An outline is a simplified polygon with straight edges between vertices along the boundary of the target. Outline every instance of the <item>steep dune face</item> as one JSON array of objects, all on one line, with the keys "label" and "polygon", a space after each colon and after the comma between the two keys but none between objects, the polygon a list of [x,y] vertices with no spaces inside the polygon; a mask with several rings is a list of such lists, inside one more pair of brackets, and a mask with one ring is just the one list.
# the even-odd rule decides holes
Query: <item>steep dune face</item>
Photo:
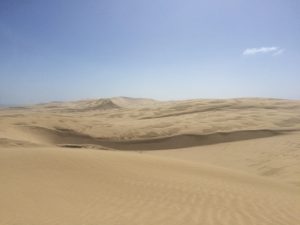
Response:
[{"label": "steep dune face", "polygon": [[19,133],[24,133],[31,136],[31,142],[43,143],[49,145],[64,145],[85,144],[106,146],[107,147],[118,150],[153,150],[174,149],[198,146],[215,145],[213,144],[232,142],[244,140],[248,140],[289,134],[296,132],[293,130],[248,130],[229,132],[219,132],[210,134],[198,135],[194,134],[178,135],[168,137],[133,140],[116,140],[112,138],[99,138],[84,134],[71,129],[55,128],[49,129],[49,128],[34,126],[23,126],[18,129]]},{"label": "steep dune face", "polygon": [[244,225],[255,224],[280,224],[299,225],[300,195],[300,101],[269,99],[192,100],[163,102],[141,99],[121,98],[86,100],[71,102],[56,102],[31,106],[0,109],[0,225],[87,224],[143,224],[147,225],[162,224],[168,225],[183,224]]},{"label": "steep dune face", "polygon": [[148,156],[143,154],[103,151],[62,149],[52,148],[6,149],[0,149],[0,175],[1,179],[0,224],[6,225],[15,224],[48,225],[53,224],[77,225],[88,224],[105,224],[109,225],[120,224],[146,225],[163,224],[169,225],[178,224],[194,225],[199,224],[217,225],[246,224],[261,224],[268,225],[281,224],[298,225],[300,221],[299,216],[300,205],[299,190],[281,184],[245,174],[209,166]]}]

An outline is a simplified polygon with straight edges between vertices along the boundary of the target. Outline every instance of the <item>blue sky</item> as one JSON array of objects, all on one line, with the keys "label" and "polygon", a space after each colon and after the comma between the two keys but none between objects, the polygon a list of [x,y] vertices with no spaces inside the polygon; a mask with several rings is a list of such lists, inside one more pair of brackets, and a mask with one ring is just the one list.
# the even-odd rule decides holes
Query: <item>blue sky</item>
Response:
[{"label": "blue sky", "polygon": [[161,99],[213,98],[250,97],[300,98],[300,1],[296,0],[163,0],[97,0],[0,0],[0,104],[27,104],[58,100],[70,100],[118,96],[145,97]]}]

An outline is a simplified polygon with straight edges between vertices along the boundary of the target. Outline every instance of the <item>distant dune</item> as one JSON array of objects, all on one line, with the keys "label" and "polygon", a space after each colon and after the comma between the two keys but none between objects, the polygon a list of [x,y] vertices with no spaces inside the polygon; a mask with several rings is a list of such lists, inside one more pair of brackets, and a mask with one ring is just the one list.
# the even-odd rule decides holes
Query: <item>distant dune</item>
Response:
[{"label": "distant dune", "polygon": [[121,97],[116,98],[47,103],[23,107],[1,108],[0,116],[0,225],[100,224],[111,225],[119,224],[148,225],[156,224],[173,225],[182,224],[233,225],[265,224],[276,225],[300,225],[300,101],[290,100],[253,98],[219,100],[211,99],[205,100],[161,101]]},{"label": "distant dune", "polygon": [[75,112],[107,110],[111,109],[139,107],[153,104],[158,101],[150,99],[137,98],[121,97],[113,97],[115,98],[98,99],[94,99],[84,100],[69,102],[54,102],[48,103],[38,104],[32,107],[32,108],[36,109],[59,112]]}]

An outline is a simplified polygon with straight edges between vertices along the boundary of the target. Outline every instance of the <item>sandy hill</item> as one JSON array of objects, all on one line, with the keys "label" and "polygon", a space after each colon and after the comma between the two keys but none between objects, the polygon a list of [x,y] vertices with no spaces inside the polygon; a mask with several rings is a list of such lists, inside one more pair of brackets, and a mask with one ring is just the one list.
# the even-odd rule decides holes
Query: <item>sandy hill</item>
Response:
[{"label": "sandy hill", "polygon": [[151,99],[143,98],[139,98],[121,97],[115,97],[110,99],[116,104],[122,107],[128,108],[131,107],[138,107],[150,105],[157,103],[158,101]]},{"label": "sandy hill", "polygon": [[300,224],[300,101],[255,98],[247,99],[209,100],[159,101],[121,97],[117,98],[48,103],[31,106],[0,109],[0,225],[45,224],[143,224],[147,225],[158,224],[227,224],[287,224],[296,225]]},{"label": "sandy hill", "polygon": [[[136,108],[144,106],[149,105],[155,104],[157,101],[150,99],[139,98],[119,97],[112,97],[114,98],[109,98],[91,99],[75,101],[67,102],[57,102],[59,101],[54,102],[38,104],[33,106],[29,106],[21,107],[33,110],[37,110],[42,111],[40,110],[55,112],[74,112],[95,111],[108,110],[122,108],[130,108],[134,107]],[[10,107],[13,109],[17,109],[20,107]]]}]

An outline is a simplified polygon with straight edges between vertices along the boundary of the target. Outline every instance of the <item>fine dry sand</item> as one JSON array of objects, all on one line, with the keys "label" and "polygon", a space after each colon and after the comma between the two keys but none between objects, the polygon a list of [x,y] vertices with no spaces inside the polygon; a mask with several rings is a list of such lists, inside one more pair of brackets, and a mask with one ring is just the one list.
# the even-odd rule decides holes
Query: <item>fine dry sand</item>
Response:
[{"label": "fine dry sand", "polygon": [[0,108],[0,225],[126,225],[192,225],[196,224],[215,225],[300,225],[300,101],[269,99],[193,100],[162,102],[146,99],[120,98],[89,100],[73,102],[56,102],[22,107]]}]

